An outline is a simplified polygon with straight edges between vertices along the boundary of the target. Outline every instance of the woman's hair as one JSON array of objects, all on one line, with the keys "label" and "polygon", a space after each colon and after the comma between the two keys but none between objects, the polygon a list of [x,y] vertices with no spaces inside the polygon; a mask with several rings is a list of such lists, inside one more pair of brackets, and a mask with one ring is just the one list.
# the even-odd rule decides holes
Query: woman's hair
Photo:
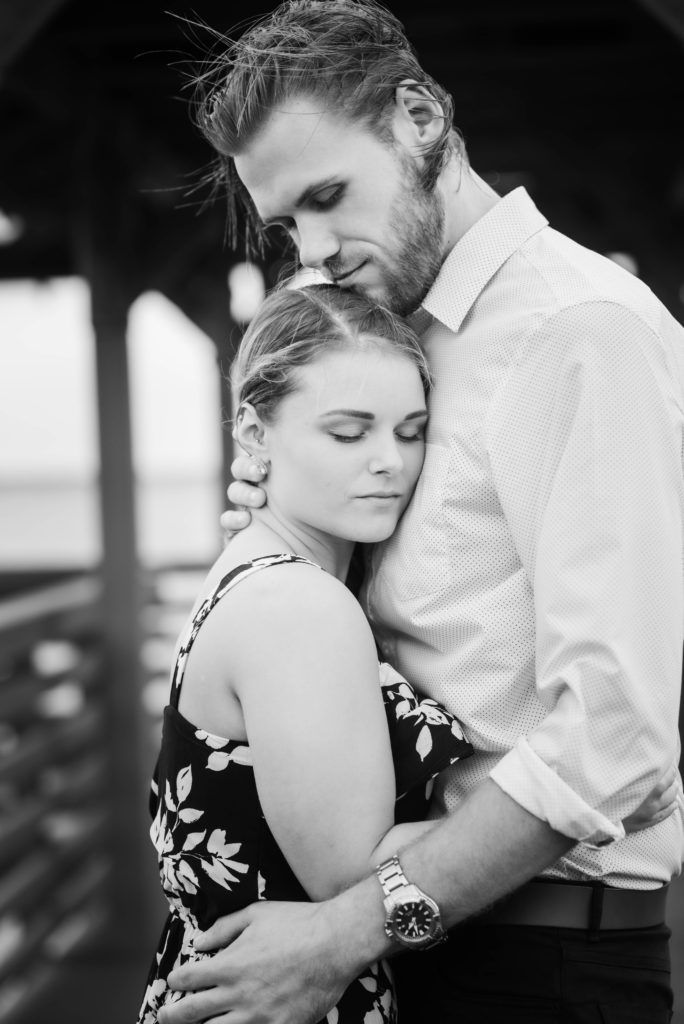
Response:
[{"label": "woman's hair", "polygon": [[238,40],[220,37],[217,46],[224,49],[209,57],[196,80],[195,119],[199,128],[219,155],[213,173],[215,187],[225,186],[229,200],[232,240],[235,245],[236,200],[247,210],[248,248],[258,247],[262,239],[260,222],[249,196],[236,174],[233,159],[261,128],[269,114],[289,98],[302,95],[321,100],[327,108],[372,131],[389,144],[392,140],[390,120],[398,84],[409,81],[424,87],[444,110],[441,137],[425,151],[421,176],[425,189],[432,189],[451,152],[462,149],[462,141],[453,128],[453,100],[447,91],[424,72],[398,18],[374,0],[287,0],[274,11],[254,22]]},{"label": "woman's hair", "polygon": [[231,379],[238,407],[245,402],[252,404],[265,422],[273,422],[281,401],[298,388],[297,370],[329,352],[353,348],[358,349],[381,340],[391,352],[405,356],[416,365],[426,396],[431,386],[430,374],[426,359],[415,333],[406,321],[361,295],[334,285],[320,284],[297,289],[283,288],[273,292],[266,298],[245,332],[231,370]]}]

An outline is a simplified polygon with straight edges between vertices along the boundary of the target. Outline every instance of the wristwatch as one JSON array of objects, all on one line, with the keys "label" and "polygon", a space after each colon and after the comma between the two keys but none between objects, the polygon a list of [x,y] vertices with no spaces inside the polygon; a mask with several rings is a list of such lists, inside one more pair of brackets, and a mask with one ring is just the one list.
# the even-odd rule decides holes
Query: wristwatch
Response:
[{"label": "wristwatch", "polygon": [[438,905],[417,886],[409,883],[404,874],[397,856],[395,855],[377,867],[376,872],[381,886],[385,895],[384,904],[387,914],[385,924],[385,934],[405,947],[417,950],[427,949],[446,939],[446,935],[443,929]]}]

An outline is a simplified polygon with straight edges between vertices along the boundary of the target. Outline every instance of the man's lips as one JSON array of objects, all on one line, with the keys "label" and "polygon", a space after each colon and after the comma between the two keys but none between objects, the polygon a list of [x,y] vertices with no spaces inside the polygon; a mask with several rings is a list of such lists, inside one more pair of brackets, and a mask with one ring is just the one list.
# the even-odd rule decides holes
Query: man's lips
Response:
[{"label": "man's lips", "polygon": [[340,273],[333,273],[332,276],[335,284],[339,284],[349,279],[366,264],[365,260],[355,267],[347,271]]}]

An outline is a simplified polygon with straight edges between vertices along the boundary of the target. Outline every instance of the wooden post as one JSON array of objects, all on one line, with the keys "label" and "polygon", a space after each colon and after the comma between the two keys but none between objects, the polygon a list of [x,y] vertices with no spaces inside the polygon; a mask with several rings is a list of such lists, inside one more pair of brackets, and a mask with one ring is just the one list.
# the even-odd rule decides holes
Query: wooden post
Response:
[{"label": "wooden post", "polygon": [[229,310],[227,283],[220,250],[213,254],[207,243],[212,258],[210,265],[194,268],[194,282],[201,281],[204,287],[200,289],[196,284],[190,294],[184,286],[184,282],[189,276],[184,268],[183,278],[173,289],[166,281],[165,288],[168,295],[203,332],[213,341],[216,348],[216,369],[220,386],[222,460],[221,465],[221,499],[223,508],[228,508],[226,490],[232,479],[230,469],[234,454],[234,448],[229,422],[233,416],[231,387],[228,379],[231,364],[241,340],[243,328],[232,320]]},{"label": "wooden post", "polygon": [[[94,132],[90,139],[85,210],[82,225],[81,251],[83,272],[91,287],[92,319],[95,335],[100,461],[104,640],[106,653],[106,678],[110,775],[111,847],[114,863],[112,883],[112,926],[106,944],[115,953],[139,960],[143,978],[146,964],[152,959],[164,913],[154,853],[149,838],[148,792],[149,780],[141,694],[142,588],[136,547],[135,502],[126,335],[128,311],[135,294],[135,201],[126,192],[125,177],[117,166],[116,153]],[[116,138],[116,127],[106,126],[111,138]]]}]

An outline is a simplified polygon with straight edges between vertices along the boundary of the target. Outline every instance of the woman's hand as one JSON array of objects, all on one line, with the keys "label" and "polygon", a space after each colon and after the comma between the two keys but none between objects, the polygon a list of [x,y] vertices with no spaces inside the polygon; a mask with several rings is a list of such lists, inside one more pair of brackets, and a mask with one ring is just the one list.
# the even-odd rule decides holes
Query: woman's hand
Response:
[{"label": "woman's hand", "polygon": [[684,811],[684,799],[682,795],[682,784],[678,772],[677,763],[674,764],[666,771],[652,791],[635,811],[623,820],[625,831],[629,833],[645,829],[666,819],[678,808]]},{"label": "woman's hand", "polygon": [[227,491],[228,499],[236,508],[223,512],[220,518],[220,523],[228,541],[234,534],[248,526],[252,518],[248,508],[262,507],[266,500],[266,493],[260,485],[264,479],[264,464],[246,455],[240,455],[232,462],[231,471],[234,478]]}]

